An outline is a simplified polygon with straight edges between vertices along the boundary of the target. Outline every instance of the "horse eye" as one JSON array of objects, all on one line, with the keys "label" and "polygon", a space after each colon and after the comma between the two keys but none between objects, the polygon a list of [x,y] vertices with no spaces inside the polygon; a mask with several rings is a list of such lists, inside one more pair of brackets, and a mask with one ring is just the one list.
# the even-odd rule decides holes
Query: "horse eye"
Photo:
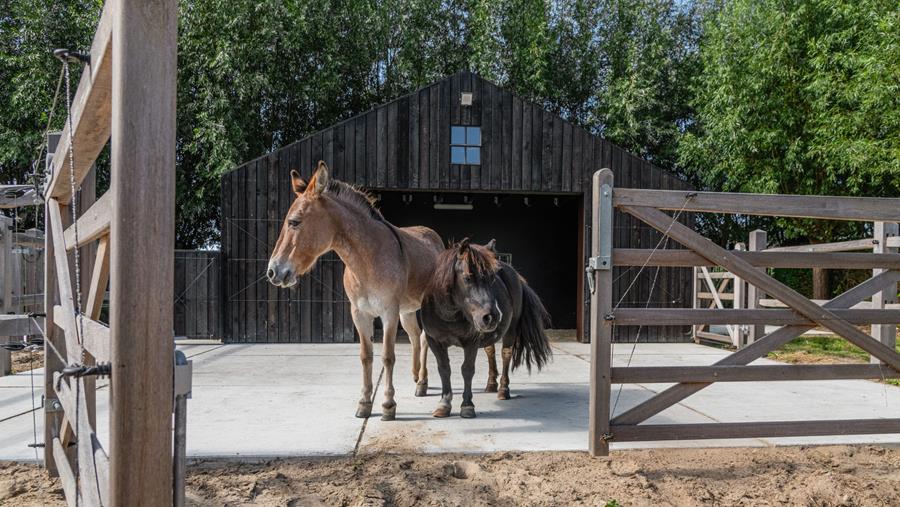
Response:
[{"label": "horse eye", "polygon": [[300,222],[301,221],[292,219],[293,220],[288,220],[288,223],[289,227],[293,228],[297,228],[300,226]]}]

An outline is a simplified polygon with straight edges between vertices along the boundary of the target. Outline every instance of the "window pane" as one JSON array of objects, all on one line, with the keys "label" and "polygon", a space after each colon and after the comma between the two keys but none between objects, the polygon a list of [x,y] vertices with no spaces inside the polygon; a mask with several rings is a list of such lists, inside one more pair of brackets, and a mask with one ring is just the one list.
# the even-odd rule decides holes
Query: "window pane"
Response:
[{"label": "window pane", "polygon": [[461,145],[465,144],[465,127],[457,126],[451,126],[451,144],[457,145]]},{"label": "window pane", "polygon": [[465,148],[461,147],[453,146],[451,149],[451,164],[466,164]]},{"label": "window pane", "polygon": [[467,147],[466,150],[466,163],[473,165],[480,165],[480,147]]},{"label": "window pane", "polygon": [[467,135],[466,144],[468,145],[481,146],[481,134],[480,127],[466,127],[466,137]]}]

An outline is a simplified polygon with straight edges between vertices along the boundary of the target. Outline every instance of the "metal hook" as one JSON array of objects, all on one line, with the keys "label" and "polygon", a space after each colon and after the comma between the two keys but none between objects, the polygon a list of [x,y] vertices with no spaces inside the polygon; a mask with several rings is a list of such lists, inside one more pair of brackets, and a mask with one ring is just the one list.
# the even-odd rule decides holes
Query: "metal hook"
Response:
[{"label": "metal hook", "polygon": [[53,53],[56,58],[65,63],[75,63],[79,62],[90,65],[91,61],[89,52],[84,53],[63,48],[54,49]]}]

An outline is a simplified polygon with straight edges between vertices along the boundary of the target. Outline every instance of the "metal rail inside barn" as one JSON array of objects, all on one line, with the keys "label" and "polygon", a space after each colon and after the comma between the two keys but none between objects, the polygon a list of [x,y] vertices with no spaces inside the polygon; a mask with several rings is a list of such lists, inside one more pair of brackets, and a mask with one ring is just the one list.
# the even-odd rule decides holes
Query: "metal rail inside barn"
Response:
[{"label": "metal rail inside barn", "polygon": [[[378,198],[384,216],[397,226],[418,224],[433,227],[446,241],[466,237],[482,243],[496,237],[499,250],[529,280],[549,308],[556,328],[573,329],[583,341],[589,336],[589,320],[585,318],[590,294],[584,278],[591,218],[591,173],[602,167],[612,168],[620,185],[636,188],[687,190],[690,186],[658,167],[471,72],[460,72],[239,166],[222,177],[222,338],[227,342],[357,342],[342,284],[343,264],[334,253],[327,254],[295,289],[277,289],[263,277],[268,258],[294,195],[290,189],[289,171],[295,168],[308,179],[318,160],[325,160],[335,177],[366,189]],[[618,299],[630,283],[635,285],[620,306],[689,307],[692,303],[692,271],[684,268],[646,269],[634,280],[639,268],[619,268],[614,275],[614,293]],[[622,213],[616,217],[616,248],[655,248],[661,234]],[[680,342],[692,340],[689,326],[643,327],[617,326],[617,341]],[[693,215],[684,214],[680,220],[690,224]]]}]

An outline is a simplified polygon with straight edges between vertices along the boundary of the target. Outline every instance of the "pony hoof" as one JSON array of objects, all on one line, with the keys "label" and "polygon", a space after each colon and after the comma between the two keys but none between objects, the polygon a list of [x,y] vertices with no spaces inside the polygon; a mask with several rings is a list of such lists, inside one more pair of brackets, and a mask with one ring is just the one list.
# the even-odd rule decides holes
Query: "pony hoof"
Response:
[{"label": "pony hoof", "polygon": [[451,407],[441,405],[436,408],[432,413],[433,417],[438,418],[445,418],[450,416]]},{"label": "pony hoof", "polygon": [[421,382],[416,384],[415,395],[417,397],[422,397],[427,396],[427,392],[428,386],[427,381],[425,382]]},{"label": "pony hoof", "polygon": [[484,392],[489,393],[493,393],[498,392],[498,384],[495,382],[488,382],[484,390]]},{"label": "pony hoof", "polygon": [[392,405],[394,406],[388,407],[383,406],[382,409],[383,409],[381,419],[383,421],[391,421],[395,420],[396,416],[396,404]]},{"label": "pony hoof", "polygon": [[470,406],[461,406],[460,417],[465,418],[475,418],[476,416],[474,405]]},{"label": "pony hoof", "polygon": [[509,387],[499,388],[497,398],[501,400],[508,400],[511,398],[509,388],[507,388]]},{"label": "pony hoof", "polygon": [[359,402],[356,414],[356,418],[367,418],[371,415],[372,409],[372,402]]}]

